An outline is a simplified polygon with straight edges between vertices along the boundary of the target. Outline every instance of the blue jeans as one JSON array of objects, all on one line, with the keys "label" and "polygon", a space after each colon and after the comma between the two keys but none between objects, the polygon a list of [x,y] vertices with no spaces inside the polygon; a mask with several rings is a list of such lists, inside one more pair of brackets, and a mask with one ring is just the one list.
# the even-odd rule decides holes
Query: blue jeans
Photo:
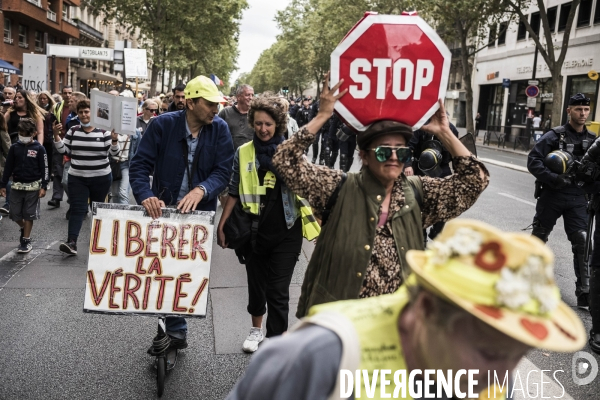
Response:
[{"label": "blue jeans", "polygon": [[185,339],[187,335],[187,323],[184,317],[167,317],[165,323],[167,331],[169,335],[179,339]]},{"label": "blue jeans", "polygon": [[70,205],[71,213],[69,221],[68,234],[68,239],[77,241],[82,224],[88,209],[88,198],[90,202],[104,202],[109,191],[113,176],[109,173],[108,175],[97,177],[89,177],[85,178],[69,174],[68,179],[68,183],[70,199]]},{"label": "blue jeans", "polygon": [[111,186],[111,193],[113,194],[113,198],[112,202],[118,204],[129,204],[129,187],[130,189],[129,180],[129,161],[124,161],[120,163],[122,179],[118,181],[114,181]]}]

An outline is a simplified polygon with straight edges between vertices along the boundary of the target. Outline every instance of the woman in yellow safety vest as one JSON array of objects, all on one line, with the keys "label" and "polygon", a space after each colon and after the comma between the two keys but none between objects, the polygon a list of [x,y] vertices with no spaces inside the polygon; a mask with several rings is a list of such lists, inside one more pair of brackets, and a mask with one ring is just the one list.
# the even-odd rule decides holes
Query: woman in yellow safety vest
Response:
[{"label": "woman in yellow safety vest", "polygon": [[255,131],[253,140],[239,147],[235,154],[233,165],[233,172],[229,187],[229,193],[218,228],[218,244],[225,249],[227,244],[223,228],[239,200],[244,211],[252,215],[258,224],[254,238],[243,248],[235,251],[246,266],[248,282],[249,302],[247,309],[251,315],[252,327],[248,336],[243,345],[243,350],[247,352],[255,352],[263,339],[262,328],[263,316],[268,306],[268,317],[266,323],[266,337],[281,335],[288,329],[289,297],[289,288],[295,266],[301,249],[303,236],[310,240],[318,235],[320,228],[315,219],[307,202],[295,195],[278,175],[272,164],[271,160],[278,145],[282,143],[287,129],[287,113],[282,99],[276,97],[264,96],[253,99],[248,115],[248,121]]}]

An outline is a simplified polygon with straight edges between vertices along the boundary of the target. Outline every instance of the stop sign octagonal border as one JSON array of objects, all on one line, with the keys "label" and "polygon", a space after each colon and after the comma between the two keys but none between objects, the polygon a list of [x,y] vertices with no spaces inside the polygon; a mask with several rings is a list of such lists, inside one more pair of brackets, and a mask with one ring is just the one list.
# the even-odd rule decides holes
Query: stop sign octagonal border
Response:
[{"label": "stop sign octagonal border", "polygon": [[[417,16],[381,15],[373,14],[365,17],[351,30],[335,49],[331,56],[331,75],[330,79],[332,87],[340,81],[340,58],[369,28],[376,24],[391,25],[416,25],[429,39],[437,48],[444,60],[441,75],[438,99],[444,99],[446,93],[452,55],[445,44],[435,31],[421,18]],[[346,94],[342,99],[336,102],[335,109],[341,118],[358,130],[363,131],[367,129],[369,125],[363,125],[348,109],[342,102],[350,94]],[[436,100],[428,110],[413,127],[413,130],[417,130],[436,112],[439,106]]]}]

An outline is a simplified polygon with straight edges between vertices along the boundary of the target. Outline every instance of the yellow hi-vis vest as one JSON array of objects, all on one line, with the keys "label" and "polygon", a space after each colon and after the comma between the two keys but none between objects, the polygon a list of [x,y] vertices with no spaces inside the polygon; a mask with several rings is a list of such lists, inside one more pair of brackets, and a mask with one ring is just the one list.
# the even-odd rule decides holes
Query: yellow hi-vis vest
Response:
[{"label": "yellow hi-vis vest", "polygon": [[[395,293],[362,299],[341,301],[317,305],[310,308],[308,316],[304,318],[289,331],[296,331],[310,325],[317,325],[325,327],[338,335],[342,343],[343,349],[339,368],[350,370],[356,380],[356,370],[361,370],[360,398],[356,392],[356,381],[354,381],[354,394],[357,399],[381,399],[381,370],[390,370],[391,374],[386,374],[385,379],[391,381],[386,386],[386,394],[394,393],[395,388],[394,375],[397,370],[406,370],[406,395],[400,390],[398,398],[411,399],[409,388],[409,374],[403,354],[400,336],[398,330],[398,319],[403,309],[408,305],[410,298],[406,285],[402,285]],[[504,399],[507,391],[507,386],[502,390],[496,386],[496,398],[492,387],[481,392],[479,399]],[[368,371],[368,378],[372,383],[374,370],[379,370],[373,397],[368,397],[362,370]],[[340,373],[333,391],[329,399],[340,399]],[[423,396],[425,392],[423,387]]]},{"label": "yellow hi-vis vest", "polygon": [[[254,143],[251,141],[239,147],[239,170],[240,175],[239,190],[239,195],[244,211],[256,215],[260,215],[260,195],[266,195],[266,188],[274,189],[276,182],[276,176],[271,171],[267,171],[261,187],[256,167],[255,152]],[[308,240],[313,240],[320,234],[320,227],[313,214],[309,203],[304,199],[296,195],[296,202],[297,206],[300,210],[302,221],[303,236]]]}]

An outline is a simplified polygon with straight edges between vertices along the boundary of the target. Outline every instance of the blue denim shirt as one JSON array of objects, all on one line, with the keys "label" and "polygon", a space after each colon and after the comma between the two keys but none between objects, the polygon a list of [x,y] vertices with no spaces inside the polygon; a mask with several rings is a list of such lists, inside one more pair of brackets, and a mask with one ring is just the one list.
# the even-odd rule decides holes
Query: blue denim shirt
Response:
[{"label": "blue denim shirt", "polygon": [[199,134],[196,138],[193,137],[188,125],[187,120],[185,125],[186,129],[186,138],[188,150],[188,154],[187,156],[188,160],[188,165],[185,170],[183,179],[182,184],[178,196],[177,201],[179,201],[189,193],[189,186],[188,167],[191,171],[193,163],[193,160],[199,140],[198,139]]},{"label": "blue denim shirt", "polygon": [[[300,215],[300,211],[296,204],[296,195],[281,181],[281,189],[285,218],[288,229],[292,228],[296,220]],[[235,153],[233,161],[233,171],[229,185],[229,193],[239,197],[240,170],[239,167],[239,147]],[[260,165],[257,159],[255,159],[256,170],[258,170]]]}]

